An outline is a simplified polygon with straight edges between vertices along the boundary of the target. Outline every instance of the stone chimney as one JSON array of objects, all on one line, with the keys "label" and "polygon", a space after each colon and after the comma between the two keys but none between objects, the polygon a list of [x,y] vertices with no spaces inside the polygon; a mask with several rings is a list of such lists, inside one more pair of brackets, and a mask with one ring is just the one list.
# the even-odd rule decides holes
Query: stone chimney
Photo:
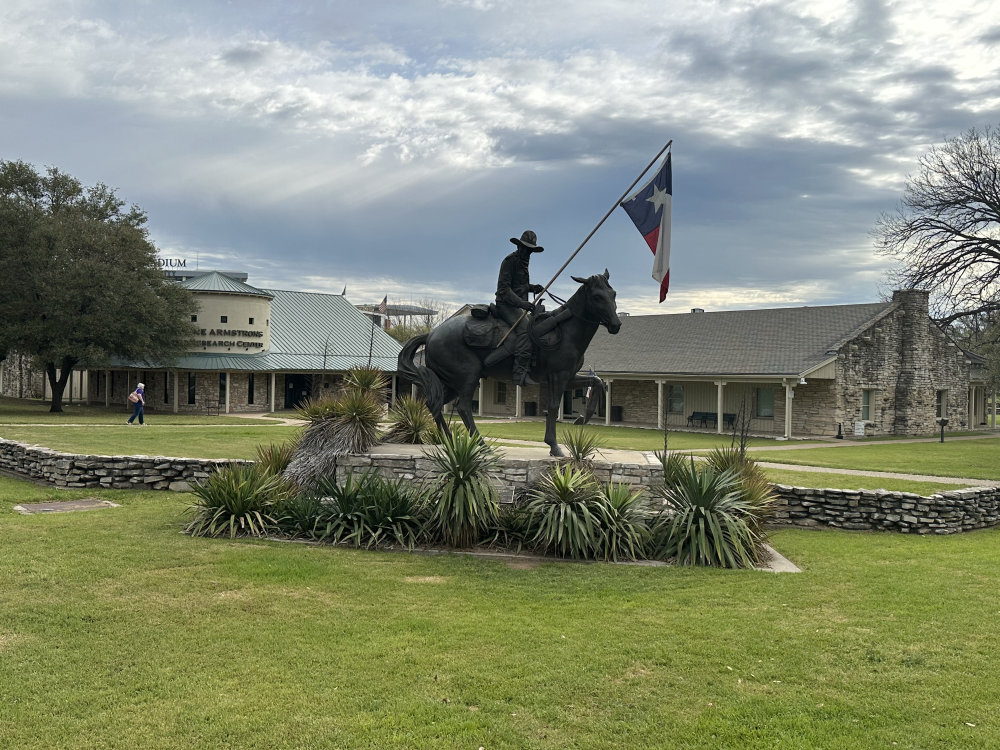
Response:
[{"label": "stone chimney", "polygon": [[931,378],[933,345],[929,319],[929,292],[924,290],[907,289],[893,291],[892,301],[897,310],[895,314],[898,334],[898,373],[895,391],[895,403],[894,434],[912,434],[926,429],[927,414],[934,415],[935,393]]}]

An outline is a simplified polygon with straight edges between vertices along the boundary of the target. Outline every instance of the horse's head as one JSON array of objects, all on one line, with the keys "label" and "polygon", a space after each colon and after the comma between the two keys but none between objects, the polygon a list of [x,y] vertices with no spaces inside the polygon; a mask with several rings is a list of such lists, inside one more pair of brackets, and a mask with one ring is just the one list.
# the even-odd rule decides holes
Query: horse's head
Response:
[{"label": "horse's head", "polygon": [[621,326],[616,307],[616,293],[609,283],[609,273],[606,268],[604,273],[591,276],[587,278],[572,277],[574,281],[582,284],[585,293],[586,316],[596,321],[605,326],[609,333],[617,335]]}]

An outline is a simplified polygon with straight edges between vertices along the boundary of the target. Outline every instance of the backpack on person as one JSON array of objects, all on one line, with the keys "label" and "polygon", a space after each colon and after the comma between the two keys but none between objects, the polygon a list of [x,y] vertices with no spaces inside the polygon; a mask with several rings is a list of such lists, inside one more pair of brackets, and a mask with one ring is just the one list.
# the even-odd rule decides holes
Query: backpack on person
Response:
[{"label": "backpack on person", "polygon": [[136,391],[134,391],[129,394],[127,398],[130,403],[134,404],[139,402],[140,398]]}]

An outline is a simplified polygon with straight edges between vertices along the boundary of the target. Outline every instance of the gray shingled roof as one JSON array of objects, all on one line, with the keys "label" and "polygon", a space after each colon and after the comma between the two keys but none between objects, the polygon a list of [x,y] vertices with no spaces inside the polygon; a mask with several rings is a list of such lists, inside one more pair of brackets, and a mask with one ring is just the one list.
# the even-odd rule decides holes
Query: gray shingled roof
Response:
[{"label": "gray shingled roof", "polygon": [[206,291],[233,294],[268,297],[273,296],[266,292],[239,281],[217,271],[213,271],[179,282],[179,286],[195,292],[201,292]]},{"label": "gray shingled roof", "polygon": [[591,367],[600,374],[644,374],[701,376],[724,375],[800,376],[831,358],[835,348],[883,315],[892,302],[864,304],[623,317],[621,331],[613,337],[600,327],[586,354],[584,369]]}]

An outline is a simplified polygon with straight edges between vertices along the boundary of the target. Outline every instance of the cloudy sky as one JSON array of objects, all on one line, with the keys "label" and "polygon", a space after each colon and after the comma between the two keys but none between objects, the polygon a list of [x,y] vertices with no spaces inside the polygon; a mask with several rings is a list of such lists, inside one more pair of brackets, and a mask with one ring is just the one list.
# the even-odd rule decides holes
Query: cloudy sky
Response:
[{"label": "cloudy sky", "polygon": [[507,238],[533,228],[546,250],[532,260],[533,281],[545,284],[666,141],[673,139],[674,193],[671,293],[659,306],[649,250],[622,210],[616,210],[552,288],[566,296],[575,286],[568,276],[610,270],[621,310],[637,313],[874,301],[880,297],[887,261],[873,254],[869,233],[879,213],[894,208],[907,175],[926,148],[970,129],[1000,122],[1000,12],[992,1],[712,2],[693,0],[578,0],[570,5],[542,0],[269,1],[259,0],[4,0],[0,7],[0,157],[59,167],[88,183],[105,182],[148,212],[151,236],[165,258],[185,258],[189,267],[246,270],[255,285],[339,293],[345,285],[353,303],[429,300],[450,306],[491,299],[500,261],[512,248]]}]

